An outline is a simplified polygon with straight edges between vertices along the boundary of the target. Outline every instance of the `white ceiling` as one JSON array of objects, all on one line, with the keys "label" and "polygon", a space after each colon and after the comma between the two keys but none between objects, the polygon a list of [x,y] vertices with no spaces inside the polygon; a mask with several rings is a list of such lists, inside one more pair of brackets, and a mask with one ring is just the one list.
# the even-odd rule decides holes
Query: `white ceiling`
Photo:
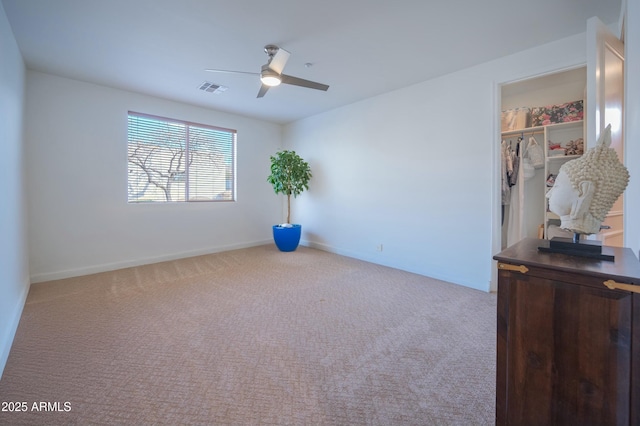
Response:
[{"label": "white ceiling", "polygon": [[[30,69],[280,123],[286,123],[565,37],[585,31],[587,18],[598,15],[605,24],[617,23],[622,0],[323,0],[1,0],[26,64]],[[326,92],[285,85],[271,89],[263,99],[255,98],[261,83],[255,76],[205,72],[206,67],[257,72],[268,59],[262,48],[270,42],[292,52],[284,73],[330,85]],[[229,87],[226,92],[214,95],[197,89],[204,80]]]}]

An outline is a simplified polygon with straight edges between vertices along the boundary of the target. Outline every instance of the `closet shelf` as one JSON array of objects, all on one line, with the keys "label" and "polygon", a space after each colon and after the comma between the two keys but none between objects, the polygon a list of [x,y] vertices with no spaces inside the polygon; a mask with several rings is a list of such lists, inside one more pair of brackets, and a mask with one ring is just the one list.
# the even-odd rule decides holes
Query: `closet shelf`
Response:
[{"label": "closet shelf", "polygon": [[547,159],[549,161],[554,161],[561,160],[565,161],[575,159],[580,157],[582,155],[560,155],[556,156],[548,156]]},{"label": "closet shelf", "polygon": [[532,127],[520,129],[516,129],[507,131],[502,131],[501,133],[502,137],[515,136],[519,136],[523,134],[523,132],[525,136],[529,136],[533,133],[537,133],[540,134],[544,132],[545,126],[535,126],[537,127]]}]

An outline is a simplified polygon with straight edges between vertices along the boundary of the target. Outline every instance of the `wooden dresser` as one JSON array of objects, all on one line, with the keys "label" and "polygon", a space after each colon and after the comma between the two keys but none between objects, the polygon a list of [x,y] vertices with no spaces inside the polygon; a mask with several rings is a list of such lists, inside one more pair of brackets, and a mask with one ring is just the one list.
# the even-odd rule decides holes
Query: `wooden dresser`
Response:
[{"label": "wooden dresser", "polygon": [[[511,246],[494,257],[498,262],[497,351],[497,378],[496,425],[640,425],[640,294],[633,291],[640,288],[640,263],[631,250],[624,248],[608,248],[616,256],[613,262],[538,251],[539,246],[550,241],[529,238]],[[620,282],[631,286],[627,287],[616,288]]]}]

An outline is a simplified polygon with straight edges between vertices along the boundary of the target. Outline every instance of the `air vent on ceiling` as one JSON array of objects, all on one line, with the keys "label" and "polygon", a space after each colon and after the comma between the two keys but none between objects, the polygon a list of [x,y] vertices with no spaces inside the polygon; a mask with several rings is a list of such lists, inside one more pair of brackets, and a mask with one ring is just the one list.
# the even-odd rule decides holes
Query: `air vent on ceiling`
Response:
[{"label": "air vent on ceiling", "polygon": [[214,84],[214,83],[209,82],[205,81],[199,86],[199,90],[203,90],[203,91],[211,93],[218,94],[227,90],[228,88],[229,87]]}]

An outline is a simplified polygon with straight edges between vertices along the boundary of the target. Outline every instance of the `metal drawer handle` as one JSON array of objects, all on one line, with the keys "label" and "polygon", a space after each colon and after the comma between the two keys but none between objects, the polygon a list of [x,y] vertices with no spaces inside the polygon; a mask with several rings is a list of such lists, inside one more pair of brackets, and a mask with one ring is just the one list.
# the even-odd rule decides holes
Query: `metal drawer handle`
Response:
[{"label": "metal drawer handle", "polygon": [[513,271],[516,271],[524,274],[525,273],[529,270],[526,266],[522,265],[517,265],[519,266],[508,264],[502,263],[498,263],[498,269]]},{"label": "metal drawer handle", "polygon": [[608,280],[603,283],[606,287],[607,287],[612,290],[616,289],[628,291],[638,293],[640,293],[640,286],[636,285],[621,283],[619,283],[613,280]]}]

